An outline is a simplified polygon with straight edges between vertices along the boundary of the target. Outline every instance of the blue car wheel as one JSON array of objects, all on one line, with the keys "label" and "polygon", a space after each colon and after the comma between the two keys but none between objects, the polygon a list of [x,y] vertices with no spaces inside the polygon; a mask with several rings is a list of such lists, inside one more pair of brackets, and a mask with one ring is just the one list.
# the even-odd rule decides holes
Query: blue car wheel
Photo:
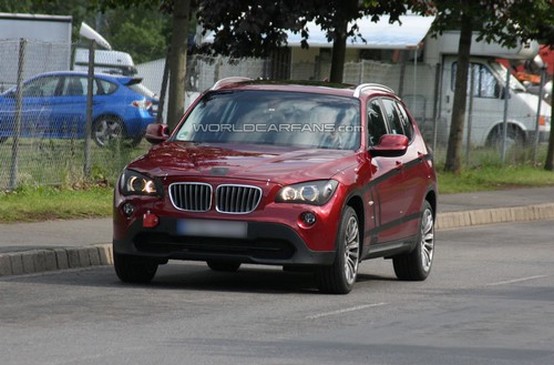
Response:
[{"label": "blue car wheel", "polygon": [[106,147],[109,143],[122,138],[123,136],[123,126],[120,120],[112,116],[102,116],[94,121],[92,128],[92,138],[97,145],[101,147]]}]

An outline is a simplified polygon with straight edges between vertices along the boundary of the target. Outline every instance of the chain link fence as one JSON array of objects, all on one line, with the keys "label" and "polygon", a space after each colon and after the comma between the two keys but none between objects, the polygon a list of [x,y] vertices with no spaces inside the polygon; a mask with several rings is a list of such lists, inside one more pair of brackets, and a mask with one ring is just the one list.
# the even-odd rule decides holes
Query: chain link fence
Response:
[{"label": "chain link fence", "polygon": [[[53,98],[49,100],[45,95],[35,96],[35,103],[29,103],[30,92],[23,82],[43,72],[73,69],[73,59],[82,63],[85,56],[82,52],[77,60],[75,45],[37,44],[29,42],[0,40],[0,90],[6,92],[0,96],[0,190],[12,189],[22,184],[51,185],[70,185],[90,177],[113,183],[125,164],[148,149],[150,145],[144,141],[131,146],[117,142],[103,146],[92,144],[90,156],[90,176],[85,176],[85,143],[81,116],[86,108],[86,104],[65,105],[54,100],[62,85],[41,85],[43,90],[51,90]],[[406,62],[385,62],[368,59],[346,63],[344,69],[344,82],[354,84],[367,82],[382,83],[392,88],[402,97],[417,120],[429,144],[440,154],[444,151],[447,142],[453,97],[454,64],[429,65],[406,58]],[[551,107],[544,101],[541,112],[537,114],[539,98],[531,98],[525,89],[510,93],[500,85],[499,71],[482,64],[472,64],[471,82],[464,142],[467,160],[476,148],[481,148],[499,136],[517,146],[536,146],[535,132],[538,126],[544,129],[549,122],[546,111]],[[189,105],[202,92],[210,87],[219,79],[230,76],[245,76],[255,79],[323,80],[328,77],[331,65],[329,52],[322,52],[313,61],[293,58],[289,52],[278,56],[265,59],[234,60],[225,57],[189,56],[187,62],[186,96],[185,105]],[[161,96],[165,58],[138,65],[124,64],[115,71],[101,67],[114,62],[114,54],[98,54],[95,61],[101,71],[138,76],[142,81],[141,85]],[[60,114],[66,115],[58,133],[47,133]],[[21,105],[17,106],[18,74],[23,86]],[[86,94],[87,83],[85,78],[81,85]],[[96,85],[93,92],[97,95],[102,87]],[[508,126],[504,135],[503,124]]]},{"label": "chain link fence", "polygon": [[[102,146],[98,145],[99,137],[95,138],[96,144],[92,144],[90,153],[86,154],[85,131],[88,83],[86,72],[75,77],[62,73],[72,68],[72,55],[76,49],[75,45],[64,43],[48,43],[21,39],[17,41],[0,41],[0,143],[0,190],[12,190],[21,185],[79,185],[91,178],[104,182],[113,182],[125,164],[148,149],[147,143],[141,143],[132,147],[122,143],[107,143]],[[122,131],[123,126],[108,118],[110,112],[103,109],[103,118],[97,117],[95,133],[104,136],[109,137]],[[92,92],[95,98],[103,93],[105,98],[114,95],[115,83],[94,80]],[[116,65],[112,59],[114,54],[104,55],[100,52],[95,61],[96,65],[111,65],[116,74],[125,74],[122,64]],[[126,74],[131,76],[137,72],[130,69]],[[138,90],[139,86],[131,83],[129,87]],[[133,102],[129,99],[124,101],[127,106]],[[137,97],[134,101],[141,102],[142,98]],[[135,113],[145,116],[145,111]],[[107,106],[96,105],[99,109]],[[106,68],[99,71],[111,71]],[[149,120],[155,120],[149,114]]]}]

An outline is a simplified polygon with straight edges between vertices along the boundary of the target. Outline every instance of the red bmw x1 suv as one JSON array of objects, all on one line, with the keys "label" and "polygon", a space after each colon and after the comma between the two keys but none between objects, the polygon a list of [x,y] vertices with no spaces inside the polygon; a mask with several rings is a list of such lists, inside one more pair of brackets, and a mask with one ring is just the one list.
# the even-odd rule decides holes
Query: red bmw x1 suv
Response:
[{"label": "red bmw x1 suv", "polygon": [[379,257],[391,259],[397,276],[400,280],[425,280],[430,272],[435,252],[434,225],[437,208],[437,185],[431,152],[422,137],[414,119],[398,96],[389,88],[380,84],[345,85],[260,81],[234,77],[221,80],[200,96],[187,111],[171,134],[165,124],[148,125],[146,137],[155,146],[124,169],[115,188],[113,250],[115,271],[123,282],[148,282],[153,279],[159,265],[174,259],[205,261],[212,270],[235,272],[243,263],[277,265],[290,269],[313,270],[318,287],[322,292],[342,294],[348,293],[355,283],[361,260]]}]

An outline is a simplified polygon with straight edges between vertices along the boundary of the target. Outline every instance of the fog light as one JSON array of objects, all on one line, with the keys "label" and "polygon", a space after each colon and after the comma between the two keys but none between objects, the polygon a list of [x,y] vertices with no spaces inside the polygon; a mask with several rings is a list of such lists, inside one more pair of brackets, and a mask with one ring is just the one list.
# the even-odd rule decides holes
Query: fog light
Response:
[{"label": "fog light", "polygon": [[150,211],[149,211],[143,215],[143,227],[148,228],[152,228],[156,227],[159,223],[159,217],[154,214],[150,213]]},{"label": "fog light", "polygon": [[302,212],[301,218],[304,223],[309,226],[313,225],[316,221],[316,216],[314,213],[310,212],[304,212],[303,214]]},{"label": "fog light", "polygon": [[129,217],[133,214],[135,210],[134,206],[130,203],[125,203],[123,206],[123,213],[128,217]]}]

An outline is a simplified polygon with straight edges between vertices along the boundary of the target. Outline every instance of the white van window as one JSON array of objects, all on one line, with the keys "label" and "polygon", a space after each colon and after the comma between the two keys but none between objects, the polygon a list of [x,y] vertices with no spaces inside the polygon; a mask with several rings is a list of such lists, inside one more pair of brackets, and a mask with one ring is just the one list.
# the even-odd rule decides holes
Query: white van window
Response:
[{"label": "white van window", "polygon": [[[495,75],[491,72],[489,68],[482,64],[478,63],[470,63],[472,72],[468,73],[468,93],[471,86],[471,77],[473,77],[473,97],[490,98],[499,98],[501,88]],[[452,90],[455,90],[455,82],[457,66],[457,63],[453,63],[451,80]]]},{"label": "white van window", "polygon": [[[505,85],[506,81],[506,78],[507,70],[505,66],[497,62],[489,62],[490,67],[492,68],[493,72],[495,72],[504,83]],[[525,92],[526,90],[525,86],[514,76],[511,76],[509,85],[512,90]]]}]

